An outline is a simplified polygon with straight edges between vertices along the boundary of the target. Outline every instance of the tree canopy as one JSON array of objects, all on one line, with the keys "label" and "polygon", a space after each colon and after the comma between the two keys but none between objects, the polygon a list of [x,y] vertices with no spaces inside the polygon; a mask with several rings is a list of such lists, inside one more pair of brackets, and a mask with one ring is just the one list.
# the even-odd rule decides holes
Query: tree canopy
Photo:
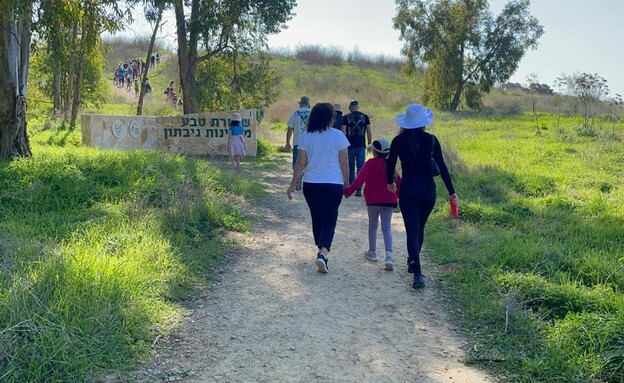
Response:
[{"label": "tree canopy", "polygon": [[[229,1],[207,0],[173,0],[176,17],[178,48],[178,56],[180,72],[180,83],[183,93],[185,113],[194,113],[199,111],[196,71],[199,65],[221,54],[230,53],[228,57],[240,60],[242,55],[253,52],[264,46],[268,35],[280,31],[292,16],[292,10],[296,4],[296,0],[233,0]],[[236,65],[236,61],[230,61],[232,65]]]},{"label": "tree canopy", "polygon": [[410,66],[422,65],[426,66],[424,103],[454,111],[459,106],[464,88],[469,84],[476,86],[480,92],[488,92],[494,84],[507,81],[516,70],[521,59],[529,48],[536,48],[538,40],[543,33],[543,28],[529,12],[530,0],[511,0],[504,7],[499,15],[495,17],[490,11],[488,0],[396,0],[397,14],[393,20],[395,28],[400,31],[400,38],[404,43],[402,51],[408,58]]}]

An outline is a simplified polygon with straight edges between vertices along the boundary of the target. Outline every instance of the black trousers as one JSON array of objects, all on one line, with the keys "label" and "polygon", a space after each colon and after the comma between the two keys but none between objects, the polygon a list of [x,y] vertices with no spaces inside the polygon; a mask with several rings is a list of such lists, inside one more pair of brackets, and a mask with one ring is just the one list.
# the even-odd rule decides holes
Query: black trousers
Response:
[{"label": "black trousers", "polygon": [[329,252],[333,239],[338,215],[338,211],[343,195],[343,186],[338,184],[316,183],[311,183],[303,182],[303,193],[310,211],[312,223],[312,229],[315,243],[318,248],[325,247]]},{"label": "black trousers", "polygon": [[420,253],[424,239],[424,231],[425,225],[435,204],[436,198],[436,189],[435,182],[431,176],[424,176],[408,179],[404,179],[401,183],[399,201],[406,231],[407,246],[408,254],[408,262],[415,274],[421,274]]}]

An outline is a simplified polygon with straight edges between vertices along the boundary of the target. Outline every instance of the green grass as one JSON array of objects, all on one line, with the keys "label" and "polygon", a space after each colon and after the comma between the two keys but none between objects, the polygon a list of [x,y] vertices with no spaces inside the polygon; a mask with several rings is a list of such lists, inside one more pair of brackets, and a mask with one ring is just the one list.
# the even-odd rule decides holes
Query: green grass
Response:
[{"label": "green grass", "polygon": [[[595,138],[579,135],[577,119],[567,117],[557,129],[548,126],[554,120],[542,115],[547,125],[537,137],[529,115],[512,118],[468,118],[440,113],[432,130],[443,144],[460,199],[461,221],[455,222],[449,217],[446,192],[440,182],[438,191],[439,201],[426,231],[425,246],[433,250],[431,256],[434,264],[456,263],[461,269],[440,276],[459,313],[457,319],[463,323],[477,346],[468,359],[496,370],[506,382],[624,382],[624,376],[624,226],[624,188],[619,180],[624,172],[624,156],[618,135],[602,129]],[[616,131],[624,133],[624,126],[620,124]]]},{"label": "green grass", "polygon": [[259,184],[202,160],[163,153],[139,151],[102,151],[78,147],[79,132],[47,126],[32,134],[34,157],[0,164],[0,355],[0,382],[78,382],[102,370],[128,368],[135,359],[149,350],[157,331],[167,333],[179,323],[184,310],[180,303],[197,285],[206,283],[211,264],[222,256],[224,247],[229,245],[223,235],[229,230],[245,232],[250,231],[250,218],[244,214],[250,202],[264,194]]}]

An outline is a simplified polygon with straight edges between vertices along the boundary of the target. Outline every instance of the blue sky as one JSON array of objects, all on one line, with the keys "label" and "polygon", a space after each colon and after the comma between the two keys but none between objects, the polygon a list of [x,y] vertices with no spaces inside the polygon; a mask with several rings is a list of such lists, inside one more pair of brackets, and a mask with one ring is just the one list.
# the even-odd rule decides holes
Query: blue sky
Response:
[{"label": "blue sky", "polygon": [[[528,75],[535,72],[541,82],[552,86],[554,79],[564,73],[568,75],[579,72],[597,73],[608,80],[611,97],[616,93],[624,94],[624,20],[624,0],[531,0],[531,13],[539,19],[545,30],[537,49],[526,54],[511,81],[525,84]],[[364,53],[398,56],[402,45],[398,38],[400,33],[392,28],[392,20],[396,11],[394,0],[298,0],[297,14],[288,24],[288,29],[269,38],[269,46],[273,48],[287,47],[292,48],[304,44],[317,44],[342,48],[351,52],[355,47]],[[507,1],[503,0],[490,0],[491,9],[496,15]]]}]

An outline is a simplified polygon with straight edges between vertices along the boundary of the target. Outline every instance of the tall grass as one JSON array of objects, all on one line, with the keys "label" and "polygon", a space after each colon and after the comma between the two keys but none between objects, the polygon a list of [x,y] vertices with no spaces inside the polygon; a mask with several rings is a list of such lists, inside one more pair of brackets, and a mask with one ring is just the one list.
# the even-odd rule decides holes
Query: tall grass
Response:
[{"label": "tall grass", "polygon": [[[506,382],[624,382],[624,206],[624,188],[620,180],[624,170],[621,142],[606,131],[595,137],[580,136],[575,118],[563,119],[558,128],[546,128],[536,137],[530,115],[511,118],[470,118],[439,114],[432,129],[446,148],[455,184],[461,199],[461,219],[456,222],[450,219],[444,190],[439,190],[440,200],[426,231],[426,246],[433,250],[431,256],[435,264],[454,264],[457,271],[444,274],[445,285],[455,299],[459,319],[463,321],[476,344],[469,359],[497,370]],[[545,127],[554,125],[554,117],[544,117]],[[616,130],[624,131],[621,122]]]},{"label": "tall grass", "polygon": [[0,337],[0,382],[80,382],[104,369],[125,368],[136,357],[147,352],[157,334],[167,333],[179,322],[184,309],[178,302],[198,284],[203,282],[212,262],[221,256],[227,230],[249,231],[249,221],[243,213],[248,200],[261,194],[260,186],[254,182],[220,170],[202,160],[162,153],[137,151],[125,152],[103,151],[69,146],[65,148],[35,143],[35,154],[32,159],[20,159],[0,164]]}]

